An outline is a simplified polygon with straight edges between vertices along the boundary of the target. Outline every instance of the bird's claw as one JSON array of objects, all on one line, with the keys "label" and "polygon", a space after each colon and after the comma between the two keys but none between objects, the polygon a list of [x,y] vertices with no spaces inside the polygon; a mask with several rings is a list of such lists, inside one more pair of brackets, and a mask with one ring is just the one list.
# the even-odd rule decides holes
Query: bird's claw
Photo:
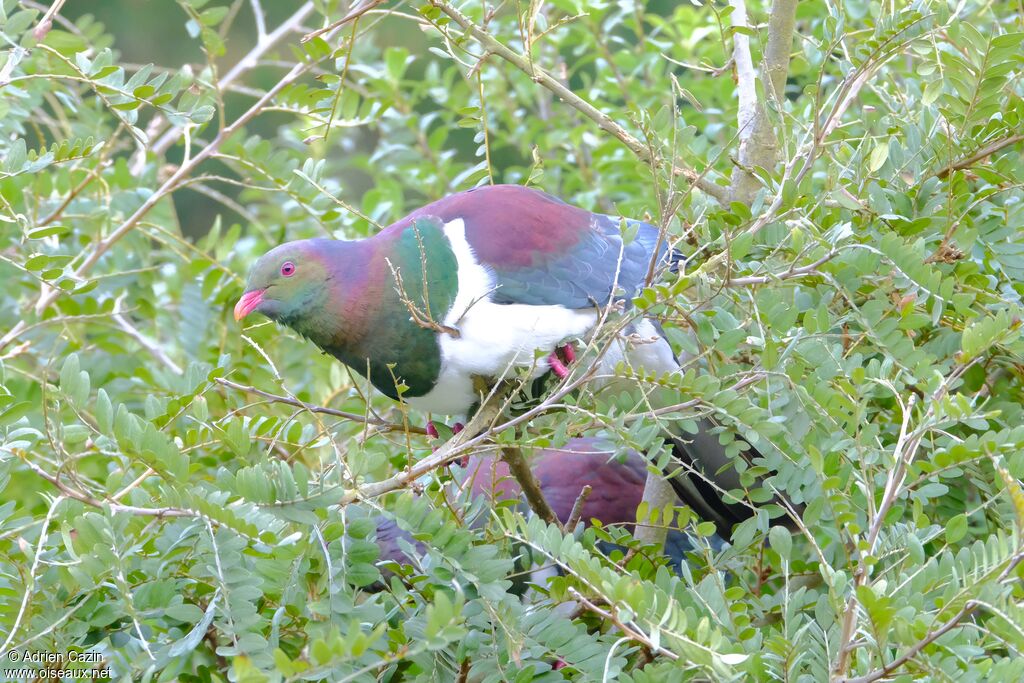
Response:
[{"label": "bird's claw", "polygon": [[558,356],[557,351],[551,353],[548,359],[549,366],[551,370],[559,379],[565,379],[568,375],[568,369]]},{"label": "bird's claw", "polygon": [[560,353],[559,354],[566,365],[572,364],[576,360],[575,347],[574,343],[572,342],[556,348],[556,353]]},{"label": "bird's claw", "polygon": [[576,360],[574,344],[570,343],[558,347],[549,355],[548,360],[549,366],[551,370],[558,378],[563,379],[567,377],[569,373],[567,366]]}]

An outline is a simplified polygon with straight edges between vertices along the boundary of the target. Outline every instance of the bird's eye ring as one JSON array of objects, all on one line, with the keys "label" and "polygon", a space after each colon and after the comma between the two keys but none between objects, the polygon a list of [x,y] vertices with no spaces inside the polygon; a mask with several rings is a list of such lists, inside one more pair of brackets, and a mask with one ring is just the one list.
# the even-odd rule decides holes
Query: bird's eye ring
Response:
[{"label": "bird's eye ring", "polygon": [[290,277],[295,274],[296,269],[295,265],[291,261],[287,261],[282,264],[280,270],[281,274],[286,277]]}]

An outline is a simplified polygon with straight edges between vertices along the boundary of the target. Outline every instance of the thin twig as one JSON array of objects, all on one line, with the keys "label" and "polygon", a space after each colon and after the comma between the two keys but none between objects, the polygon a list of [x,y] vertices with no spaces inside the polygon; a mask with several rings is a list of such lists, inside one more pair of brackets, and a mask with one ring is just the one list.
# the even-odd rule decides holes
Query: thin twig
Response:
[{"label": "thin twig", "polygon": [[265,16],[259,0],[250,0],[254,16],[254,20],[257,31],[257,36],[258,42],[262,42],[266,40],[266,25]]},{"label": "thin twig", "polygon": [[[92,268],[113,245],[126,235],[164,198],[174,192],[190,173],[203,161],[215,154],[224,143],[262,111],[265,106],[281,91],[313,67],[316,61],[312,60],[296,64],[271,88],[247,110],[232,123],[220,129],[215,138],[198,153],[187,160],[120,225],[108,235],[97,242],[73,273],[73,279],[85,279]],[[45,285],[34,307],[37,315],[41,315],[60,295],[62,290]],[[17,338],[28,324],[22,320],[0,339],[0,351]]]},{"label": "thin twig", "polygon": [[564,529],[570,532],[578,525],[582,516],[584,504],[592,491],[591,485],[585,485],[581,490],[572,508]]},{"label": "thin twig", "polygon": [[885,666],[862,677],[844,679],[846,683],[872,683],[886,676],[913,658],[924,648],[949,631],[958,626],[963,619],[977,610],[979,603],[969,599],[959,612],[941,626],[930,632],[921,640],[910,648],[902,655]]},{"label": "thin twig", "polygon": [[52,27],[53,21],[64,4],[66,0],[54,0],[53,4],[50,6],[32,33],[33,37],[36,41],[42,41],[46,36]]},{"label": "thin twig", "polygon": [[655,653],[674,661],[679,660],[679,655],[656,644],[643,632],[625,623],[609,610],[602,609],[580,593],[577,589],[571,586],[568,590],[574,599],[596,615],[614,624],[631,639],[641,644]]},{"label": "thin twig", "polygon": [[520,448],[516,447],[503,447],[500,452],[503,460],[508,464],[510,472],[517,481],[531,509],[548,524],[554,525],[561,529],[561,524],[556,514],[547,501],[540,486]]},{"label": "thin twig", "polygon": [[1017,134],[1009,137],[994,141],[984,146],[974,153],[958,161],[952,163],[935,174],[938,179],[944,179],[954,171],[970,168],[985,158],[1007,147],[1015,144],[1024,141],[1024,134]]},{"label": "thin twig", "polygon": [[159,518],[186,517],[203,518],[202,514],[197,511],[181,508],[168,507],[158,508],[150,508],[120,504],[98,499],[85,493],[72,488],[63,482],[58,477],[47,472],[26,457],[22,457],[22,461],[39,476],[47,481],[59,490],[67,497],[97,508],[110,510],[115,513],[122,513]]},{"label": "thin twig", "polygon": [[49,536],[48,529],[58,506],[66,499],[62,496],[58,496],[52,502],[44,520],[33,556],[30,570],[25,582],[25,591],[16,617],[9,633],[4,641],[0,646],[0,658],[4,658],[9,650],[9,646],[20,627],[35,589],[35,579],[43,553],[45,543]]},{"label": "thin twig", "polygon": [[[981,602],[973,600],[968,600],[957,614],[952,617],[941,626],[931,631],[923,638],[912,646],[904,653],[885,666],[864,676],[847,679],[843,683],[872,683],[886,676],[909,661],[927,646],[958,625],[962,621],[983,606]],[[997,584],[1007,579],[1024,559],[1024,551],[1013,556],[1008,564],[996,579]]]},{"label": "thin twig", "polygon": [[497,383],[490,394],[482,400],[481,407],[462,431],[455,435],[430,455],[414,463],[407,469],[382,481],[365,484],[346,492],[338,502],[341,507],[360,500],[378,497],[387,493],[409,487],[425,474],[456,461],[476,448],[482,447],[497,434],[521,424],[527,423],[556,406],[567,396],[592,380],[595,373],[593,368],[574,379],[564,383],[538,405],[500,424],[497,422],[505,407],[504,398]]},{"label": "thin twig", "polygon": [[114,310],[111,316],[118,327],[124,331],[176,375],[180,375],[184,372],[181,367],[167,355],[165,351],[156,343],[144,335],[125,318],[120,308],[122,297],[115,302]]},{"label": "thin twig", "polygon": [[910,420],[918,396],[913,393],[905,404],[897,397],[903,408],[903,418],[893,455],[894,463],[888,474],[882,500],[873,516],[866,539],[867,547],[860,555],[842,622],[837,656],[833,671],[834,677],[841,678],[845,673],[853,647],[852,639],[856,626],[859,601],[857,595],[858,589],[868,583],[870,571],[867,559],[875,553],[878,539],[888,513],[903,490],[907,472],[914,460],[918,449],[931,424],[937,406],[948,393],[950,389],[978,359],[973,359],[954,368],[930,397],[927,410],[922,418],[920,427],[910,431]]},{"label": "thin twig", "polygon": [[833,259],[839,254],[839,250],[833,250],[810,264],[799,267],[791,267],[787,270],[780,273],[761,276],[751,276],[730,278],[723,283],[724,286],[731,287],[757,285],[811,275],[819,274],[817,269],[822,265]]},{"label": "thin twig", "polygon": [[415,427],[396,423],[391,423],[384,420],[366,415],[343,411],[308,403],[291,397],[274,394],[264,391],[253,386],[239,384],[224,378],[216,378],[216,382],[228,388],[260,396],[274,402],[293,406],[315,413],[329,415],[361,423],[372,425],[383,431],[408,431],[412,433],[426,435],[426,428]]},{"label": "thin twig", "polygon": [[[226,89],[245,72],[257,66],[261,57],[275,46],[284,36],[300,27],[305,18],[314,10],[313,2],[306,2],[272,32],[266,35],[264,40],[260,41],[219,80],[219,84],[222,89]],[[175,126],[164,133],[152,146],[150,150],[154,155],[159,156],[172,146],[182,135],[184,131],[184,126]],[[134,172],[142,169],[138,166],[145,161],[144,157],[132,164]]]},{"label": "thin twig", "polygon": [[320,29],[308,33],[302,37],[301,42],[305,43],[319,36],[334,30],[363,15],[384,2],[386,0],[371,0],[371,1],[352,10],[344,17]]},{"label": "thin twig", "polygon": [[[406,292],[400,270],[391,263],[390,259],[385,259],[395,281],[395,290],[401,302],[409,312],[411,320],[418,326],[438,333],[447,334],[457,339],[461,337],[460,331],[456,328],[435,321],[430,315],[429,311],[425,312],[420,310],[418,306],[411,299]],[[425,295],[423,303],[427,303]]]}]

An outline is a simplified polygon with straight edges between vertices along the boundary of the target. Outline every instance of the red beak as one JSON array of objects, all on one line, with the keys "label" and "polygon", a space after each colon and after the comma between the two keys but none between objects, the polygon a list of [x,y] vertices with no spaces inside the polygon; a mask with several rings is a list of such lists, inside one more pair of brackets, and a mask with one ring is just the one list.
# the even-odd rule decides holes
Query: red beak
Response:
[{"label": "red beak", "polygon": [[245,317],[255,309],[262,302],[265,290],[262,289],[245,292],[234,307],[234,316],[237,321]]}]

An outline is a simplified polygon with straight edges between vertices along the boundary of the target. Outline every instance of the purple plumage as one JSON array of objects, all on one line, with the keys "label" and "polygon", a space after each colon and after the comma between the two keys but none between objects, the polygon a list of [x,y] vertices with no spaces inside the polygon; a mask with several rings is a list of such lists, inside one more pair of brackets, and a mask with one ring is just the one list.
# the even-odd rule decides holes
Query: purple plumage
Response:
[{"label": "purple plumage", "polygon": [[[434,217],[446,224],[457,219],[464,222],[466,239],[477,261],[493,272],[496,287],[490,297],[497,303],[564,306],[571,309],[582,309],[609,302],[615,284],[625,295],[627,302],[642,285],[650,269],[668,265],[668,248],[662,243],[659,228],[644,222],[591,212],[568,204],[542,191],[518,185],[496,185],[480,187],[451,195],[420,208],[386,228],[380,236],[386,236],[406,230],[417,218]],[[622,240],[621,229],[625,224],[634,234],[629,241]]]},{"label": "purple plumage", "polygon": [[[590,485],[592,490],[584,503],[580,519],[586,523],[595,518],[606,524],[632,524],[635,520],[635,513],[641,501],[646,475],[646,466],[643,457],[631,449],[619,457],[607,441],[596,438],[577,438],[569,441],[564,447],[545,449],[537,452],[531,459],[531,466],[546,499],[561,522],[567,522],[572,509],[584,486]],[[495,501],[520,498],[520,491],[517,481],[510,475],[507,464],[494,458],[474,456],[467,465],[467,475],[473,495],[483,495]]]},{"label": "purple plumage", "polygon": [[[609,442],[598,438],[574,438],[563,447],[539,450],[531,457],[531,466],[546,499],[562,523],[568,522],[572,509],[584,486],[591,486],[592,491],[584,503],[580,519],[586,524],[597,518],[603,525],[624,525],[633,528],[637,508],[641,502],[646,475],[646,460],[633,449],[618,455]],[[468,485],[472,496],[483,496],[493,502],[521,499],[519,485],[510,474],[507,464],[495,458],[474,456],[468,461],[463,482]],[[378,518],[377,542],[381,549],[380,559],[406,564],[410,561],[399,545],[400,538],[416,546],[418,553],[426,547],[397,526],[395,522],[382,516]],[[666,553],[676,571],[693,545],[686,534],[673,529],[666,544]],[[712,539],[716,548],[720,540]]]}]

